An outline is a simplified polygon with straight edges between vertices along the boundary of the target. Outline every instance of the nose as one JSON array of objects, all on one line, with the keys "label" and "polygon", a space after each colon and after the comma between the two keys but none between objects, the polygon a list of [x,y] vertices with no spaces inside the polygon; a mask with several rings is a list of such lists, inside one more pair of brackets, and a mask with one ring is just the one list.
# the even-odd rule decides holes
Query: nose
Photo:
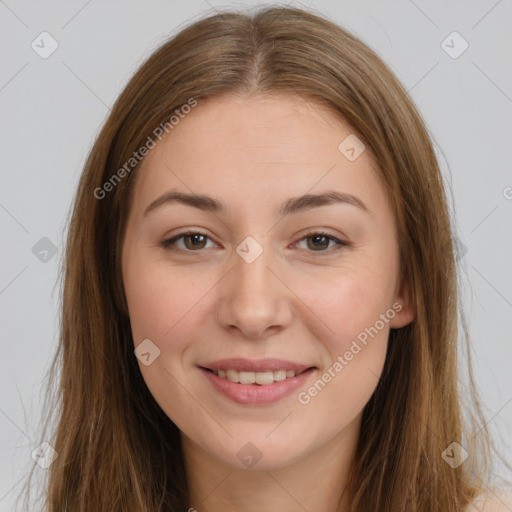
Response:
[{"label": "nose", "polygon": [[250,262],[235,252],[233,256],[233,267],[221,284],[217,307],[217,319],[223,328],[233,332],[237,331],[245,338],[253,340],[264,339],[279,332],[291,323],[292,315],[292,300],[293,294],[286,284],[286,280],[281,274],[280,269],[271,254],[271,249],[266,247],[263,251],[254,261]]}]

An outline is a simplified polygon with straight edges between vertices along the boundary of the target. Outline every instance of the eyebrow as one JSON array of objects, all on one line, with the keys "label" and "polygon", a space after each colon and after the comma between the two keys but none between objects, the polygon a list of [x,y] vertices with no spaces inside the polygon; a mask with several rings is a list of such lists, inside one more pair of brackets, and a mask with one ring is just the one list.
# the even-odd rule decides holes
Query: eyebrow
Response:
[{"label": "eyebrow", "polygon": [[[330,190],[320,194],[307,194],[300,196],[290,198],[283,203],[278,211],[279,215],[284,216],[321,206],[341,203],[355,206],[368,213],[372,213],[359,198],[350,194],[339,192],[334,190]],[[182,204],[197,208],[201,210],[217,213],[225,213],[228,209],[226,204],[222,201],[206,195],[196,194],[190,194],[174,190],[170,190],[159,197],[147,206],[144,212],[143,216],[164,205],[176,203]]]}]

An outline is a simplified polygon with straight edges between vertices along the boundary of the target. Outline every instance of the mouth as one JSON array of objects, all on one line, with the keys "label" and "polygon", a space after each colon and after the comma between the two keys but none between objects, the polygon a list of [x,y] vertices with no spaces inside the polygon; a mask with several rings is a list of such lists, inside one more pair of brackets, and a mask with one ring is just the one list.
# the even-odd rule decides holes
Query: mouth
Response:
[{"label": "mouth", "polygon": [[300,387],[305,385],[307,381],[315,372],[318,368],[310,365],[275,359],[253,360],[238,358],[202,364],[197,366],[211,385],[219,394],[238,404],[263,406],[272,404],[290,395]]},{"label": "mouth", "polygon": [[307,371],[315,369],[317,367],[309,367],[300,371],[285,369],[262,371],[240,371],[233,369],[223,369],[215,370],[210,368],[202,367],[202,369],[214,374],[220,378],[225,379],[231,382],[246,385],[258,385],[263,386],[268,385],[298,376]]}]

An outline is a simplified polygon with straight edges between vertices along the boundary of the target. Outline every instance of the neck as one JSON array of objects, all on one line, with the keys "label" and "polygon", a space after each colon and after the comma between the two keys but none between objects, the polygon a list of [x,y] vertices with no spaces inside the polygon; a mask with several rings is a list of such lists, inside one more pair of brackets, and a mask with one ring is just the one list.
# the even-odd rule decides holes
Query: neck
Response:
[{"label": "neck", "polygon": [[354,455],[360,424],[358,419],[323,446],[302,456],[297,460],[277,468],[259,469],[241,469],[230,466],[208,453],[182,433],[181,437],[189,490],[189,501],[191,509],[200,512],[233,512],[242,510],[246,512],[302,512],[307,511],[330,512],[344,512],[348,510],[348,497],[344,492],[350,465]]}]

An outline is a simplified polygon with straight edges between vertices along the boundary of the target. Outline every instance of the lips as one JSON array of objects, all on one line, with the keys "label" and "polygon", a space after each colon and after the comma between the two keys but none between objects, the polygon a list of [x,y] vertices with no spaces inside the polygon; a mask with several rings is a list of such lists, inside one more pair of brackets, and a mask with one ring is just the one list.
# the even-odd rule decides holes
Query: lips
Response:
[{"label": "lips", "polygon": [[217,372],[220,370],[226,371],[231,370],[247,372],[265,372],[282,370],[289,371],[295,371],[296,374],[313,367],[312,365],[304,364],[281,359],[269,358],[258,360],[252,360],[244,358],[230,358],[206,363],[199,365],[200,367]]},{"label": "lips", "polygon": [[215,390],[236,403],[247,405],[269,405],[278,401],[294,392],[306,382],[315,371],[316,367],[295,362],[278,359],[251,360],[242,358],[231,358],[198,365],[200,369]]}]

